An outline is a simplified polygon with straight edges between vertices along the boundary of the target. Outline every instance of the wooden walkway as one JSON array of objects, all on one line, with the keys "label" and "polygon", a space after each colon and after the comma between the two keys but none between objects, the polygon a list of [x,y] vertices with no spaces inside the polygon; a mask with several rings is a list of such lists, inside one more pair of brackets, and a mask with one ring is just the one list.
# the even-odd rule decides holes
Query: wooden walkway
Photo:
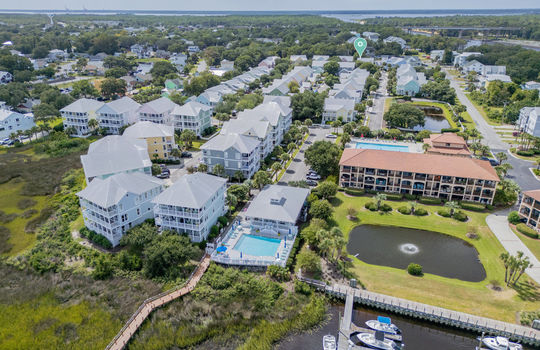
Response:
[{"label": "wooden walkway", "polygon": [[536,346],[540,346],[540,331],[529,327],[504,322],[461,312],[454,311],[430,305],[407,300],[369,291],[352,288],[348,286],[337,284],[330,286],[320,281],[299,277],[303,281],[332,296],[343,299],[347,299],[348,294],[354,295],[354,302],[369,307],[380,309],[409,317],[421,319],[447,326],[480,333],[484,332],[488,334],[504,336],[515,341],[530,345]]},{"label": "wooden walkway", "polygon": [[207,253],[197,266],[196,270],[191,275],[184,285],[149,298],[145,300],[112,341],[107,345],[106,350],[122,350],[131,338],[149,315],[157,308],[192,291],[210,264],[210,257]]}]

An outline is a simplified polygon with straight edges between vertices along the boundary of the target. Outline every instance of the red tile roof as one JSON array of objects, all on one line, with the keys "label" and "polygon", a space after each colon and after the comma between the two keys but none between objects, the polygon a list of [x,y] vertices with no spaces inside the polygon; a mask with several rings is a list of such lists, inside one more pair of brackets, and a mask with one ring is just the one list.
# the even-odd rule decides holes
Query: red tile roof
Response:
[{"label": "red tile roof", "polygon": [[540,190],[533,190],[529,191],[525,191],[524,194],[524,195],[532,198],[538,201],[540,201]]},{"label": "red tile roof", "polygon": [[434,154],[408,153],[389,151],[365,149],[345,149],[340,160],[340,165],[389,170],[410,172],[478,179],[496,181],[500,181],[496,172],[488,161],[465,157],[457,157],[444,155]]},{"label": "red tile roof", "polygon": [[455,144],[465,145],[466,147],[466,141],[460,136],[454,133],[444,133],[442,134],[433,134],[429,135],[429,139],[426,139],[423,141],[428,140],[434,142],[446,143]]}]

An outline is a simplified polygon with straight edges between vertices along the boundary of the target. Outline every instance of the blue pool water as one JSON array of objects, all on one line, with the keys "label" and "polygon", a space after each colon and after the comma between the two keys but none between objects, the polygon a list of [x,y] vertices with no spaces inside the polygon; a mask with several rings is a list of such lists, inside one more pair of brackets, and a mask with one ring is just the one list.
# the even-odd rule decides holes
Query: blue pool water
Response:
[{"label": "blue pool water", "polygon": [[405,152],[409,152],[409,147],[405,145],[397,145],[380,143],[362,142],[357,142],[356,144],[356,148],[359,149],[368,149],[383,150],[390,151]]},{"label": "blue pool water", "polygon": [[275,239],[251,235],[243,234],[237,242],[235,246],[234,245],[234,250],[250,255],[255,256],[275,256],[280,243],[280,239]]}]

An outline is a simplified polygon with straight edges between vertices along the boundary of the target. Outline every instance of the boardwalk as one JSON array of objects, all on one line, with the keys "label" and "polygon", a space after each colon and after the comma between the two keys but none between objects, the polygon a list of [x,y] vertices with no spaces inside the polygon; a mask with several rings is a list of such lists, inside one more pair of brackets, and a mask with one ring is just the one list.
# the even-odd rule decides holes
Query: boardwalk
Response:
[{"label": "boardwalk", "polygon": [[127,322],[117,335],[106,348],[108,350],[122,350],[131,338],[149,315],[157,308],[192,291],[210,264],[210,255],[205,255],[194,272],[183,286],[180,288],[165,292],[145,300],[142,304]]},{"label": "boardwalk", "polygon": [[501,335],[522,343],[536,346],[540,345],[540,331],[527,327],[465,313],[407,300],[369,291],[352,288],[341,284],[335,284],[331,286],[326,285],[322,282],[300,277],[300,279],[314,286],[318,289],[338,298],[345,299],[348,294],[354,294],[354,302],[370,307],[380,309],[410,317],[417,318],[445,325],[479,333],[485,332],[486,334]]}]

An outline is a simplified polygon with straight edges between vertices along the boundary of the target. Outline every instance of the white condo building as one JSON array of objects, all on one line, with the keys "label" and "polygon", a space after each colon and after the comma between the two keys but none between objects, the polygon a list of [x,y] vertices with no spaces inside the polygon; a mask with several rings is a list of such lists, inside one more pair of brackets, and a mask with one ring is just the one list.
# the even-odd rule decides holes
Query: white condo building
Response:
[{"label": "white condo building", "polygon": [[88,125],[89,120],[97,118],[97,110],[104,106],[104,103],[93,99],[81,98],[60,110],[63,120],[64,129],[74,128],[75,131],[74,136],[86,136],[92,131]]},{"label": "white condo building", "polygon": [[28,130],[35,126],[34,119],[32,115],[27,115],[5,109],[0,109],[0,140],[7,138],[13,133],[15,133],[18,131],[23,131]]},{"label": "white condo building", "polygon": [[216,224],[218,218],[226,213],[225,199],[226,195],[226,186],[227,180],[223,178],[198,172],[197,173],[186,175],[181,178],[152,201],[155,205],[154,212],[156,224],[162,230],[171,230],[180,233],[186,233],[193,242],[200,242],[206,239],[212,226]]},{"label": "white condo building", "polygon": [[133,124],[138,120],[137,115],[137,111],[141,105],[129,97],[124,97],[107,103],[97,110],[97,115],[99,122],[99,127],[106,129],[108,134],[119,134],[122,127]]},{"label": "white condo building", "polygon": [[175,130],[183,131],[184,130],[192,130],[198,137],[202,136],[204,130],[211,126],[212,107],[195,101],[190,101],[181,106],[177,106],[172,110],[171,115],[172,120]]},{"label": "white condo building", "polygon": [[144,104],[137,110],[139,121],[148,121],[160,124],[172,125],[171,113],[177,105],[169,99],[165,97],[162,97]]},{"label": "white condo building", "polygon": [[115,246],[119,244],[120,240],[127,230],[154,217],[152,200],[164,190],[163,181],[142,173],[122,173],[103,179],[96,179],[88,184],[88,186],[77,194],[79,199],[85,225],[88,229],[104,236]]}]

